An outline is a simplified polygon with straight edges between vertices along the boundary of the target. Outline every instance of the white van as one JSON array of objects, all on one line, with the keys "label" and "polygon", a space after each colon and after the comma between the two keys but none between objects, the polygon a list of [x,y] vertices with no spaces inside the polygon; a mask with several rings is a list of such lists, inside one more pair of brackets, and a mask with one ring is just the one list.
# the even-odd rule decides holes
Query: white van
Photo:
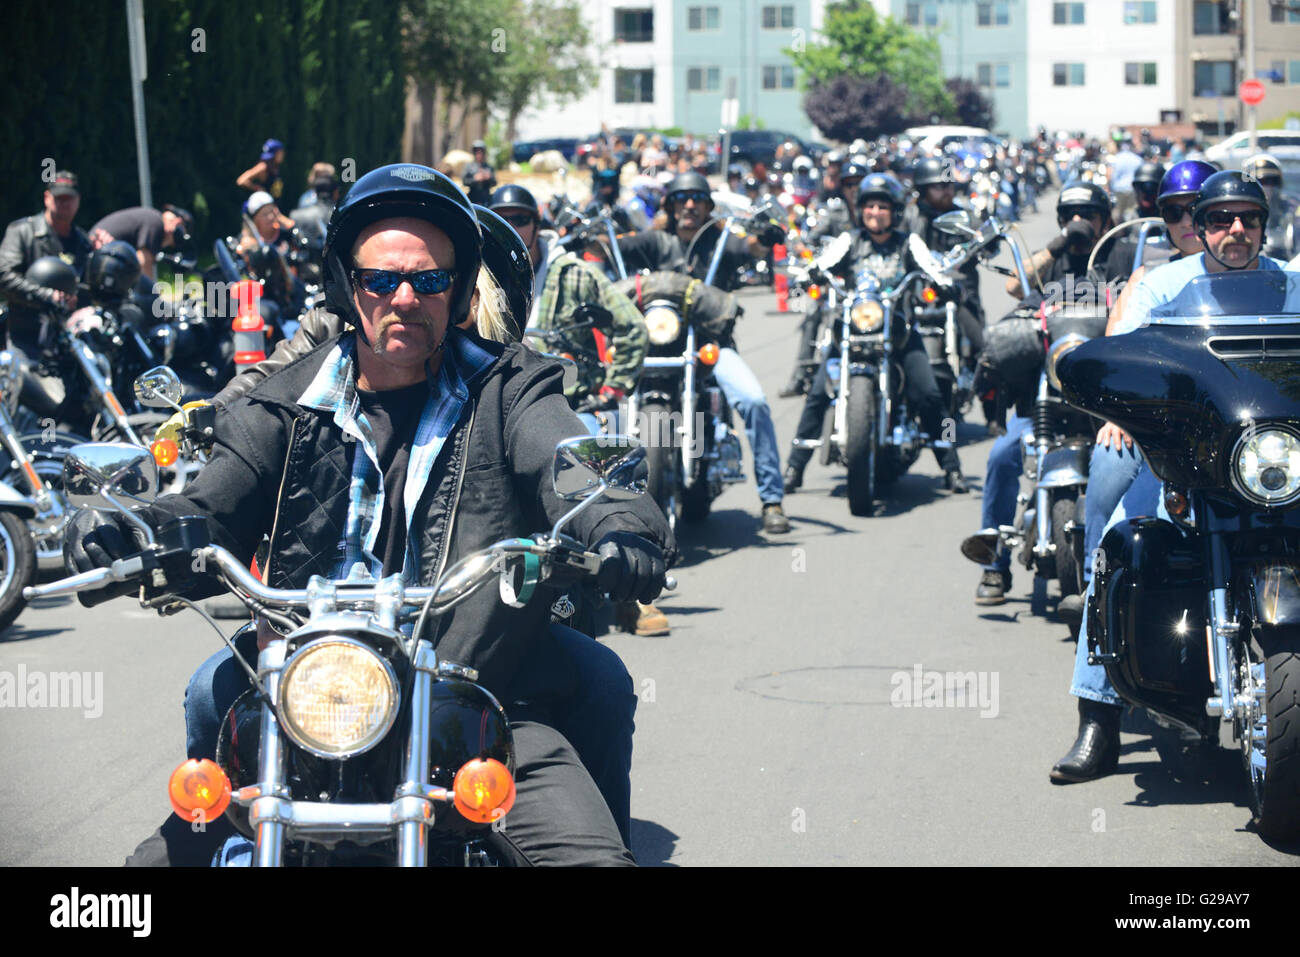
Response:
[{"label": "white van", "polygon": [[997,146],[1002,142],[991,135],[989,130],[970,126],[950,125],[932,125],[909,128],[903,134],[912,140],[914,147],[928,152],[941,151],[948,143],[961,142],[972,139],[982,140]]}]

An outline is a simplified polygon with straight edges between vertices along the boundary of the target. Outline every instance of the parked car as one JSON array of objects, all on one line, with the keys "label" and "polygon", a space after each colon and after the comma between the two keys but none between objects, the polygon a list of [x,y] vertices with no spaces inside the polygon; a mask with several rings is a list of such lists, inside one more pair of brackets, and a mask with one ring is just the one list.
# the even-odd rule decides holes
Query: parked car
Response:
[{"label": "parked car", "polygon": [[1259,152],[1273,152],[1276,148],[1289,147],[1300,147],[1300,131],[1280,130],[1259,130],[1257,134],[1257,148],[1252,151],[1250,147],[1249,131],[1239,131],[1205,150],[1205,155],[1208,160],[1226,170],[1239,170],[1244,159]]},{"label": "parked car", "polygon": [[575,138],[553,138],[515,142],[512,148],[512,158],[515,163],[526,163],[537,153],[552,150],[558,150],[568,162],[573,162],[580,141]]},{"label": "parked car", "polygon": [[807,153],[807,146],[800,137],[785,132],[770,130],[736,130],[731,133],[729,165],[736,162],[744,163],[750,166],[760,162],[769,167],[774,160],[776,150],[783,142],[791,141],[797,144]]}]

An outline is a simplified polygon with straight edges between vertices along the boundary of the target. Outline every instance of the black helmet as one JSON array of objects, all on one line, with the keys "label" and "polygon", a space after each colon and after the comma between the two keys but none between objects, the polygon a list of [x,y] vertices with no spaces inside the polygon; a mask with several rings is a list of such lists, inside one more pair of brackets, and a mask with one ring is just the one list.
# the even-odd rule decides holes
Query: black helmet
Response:
[{"label": "black helmet", "polygon": [[1065,208],[1084,207],[1099,214],[1104,222],[1110,220],[1112,208],[1109,196],[1101,187],[1095,184],[1078,180],[1074,180],[1064,185],[1059,193],[1056,210],[1059,221]]},{"label": "black helmet", "polygon": [[846,179],[856,178],[861,179],[869,175],[869,170],[855,158],[851,158],[842,165],[840,172],[840,176],[841,182]]},{"label": "black helmet", "polygon": [[534,273],[528,251],[517,231],[496,213],[484,207],[475,205],[474,209],[477,215],[483,236],[482,259],[494,279],[506,295],[516,327],[515,337],[519,338],[522,330],[527,324],[531,310],[534,290]]},{"label": "black helmet", "polygon": [[1266,227],[1269,209],[1267,197],[1262,188],[1257,182],[1245,179],[1242,173],[1234,171],[1221,171],[1206,178],[1199,191],[1193,209],[1193,220],[1198,234],[1204,234],[1205,216],[1211,207],[1230,202],[1244,202],[1257,206],[1264,214]]},{"label": "black helmet", "polygon": [[73,296],[76,292],[78,278],[74,268],[56,255],[39,257],[27,268],[25,275],[26,279],[42,287],[63,292]]},{"label": "black helmet", "polygon": [[1283,178],[1283,169],[1279,161],[1269,153],[1260,153],[1252,156],[1243,161],[1242,169],[1247,178],[1253,180],[1263,186],[1281,186]]},{"label": "black helmet", "polygon": [[864,178],[859,186],[856,202],[859,210],[869,198],[886,198],[890,203],[894,218],[894,225],[897,226],[897,217],[901,213],[905,200],[905,192],[900,182],[893,176],[887,173],[872,173]]},{"label": "black helmet", "polygon": [[1165,172],[1164,167],[1159,163],[1148,161],[1141,164],[1134,176],[1132,181],[1135,187],[1139,184],[1150,184],[1157,190]]},{"label": "black helmet", "polygon": [[119,299],[130,292],[140,277],[141,267],[134,247],[126,241],[116,240],[104,245],[91,254],[86,271],[86,282],[95,298],[112,300]]},{"label": "black helmet", "polygon": [[665,192],[665,202],[672,202],[675,194],[694,192],[703,192],[711,195],[711,188],[706,178],[698,172],[686,172],[675,176],[669,183]]},{"label": "black helmet", "polygon": [[352,265],[351,253],[357,237],[366,226],[383,219],[399,217],[411,217],[428,221],[446,234],[454,246],[456,276],[449,311],[451,323],[458,325],[466,319],[480,264],[482,240],[477,219],[465,193],[448,177],[430,168],[415,164],[404,163],[383,166],[365,174],[352,186],[346,197],[334,210],[330,218],[324,250],[326,307],[346,321],[361,326],[351,301],[351,285],[347,276]]},{"label": "black helmet", "polygon": [[540,219],[540,211],[536,200],[532,193],[521,186],[511,184],[499,187],[490,196],[488,207],[493,210],[499,210],[503,208],[512,207],[526,208],[538,219]]},{"label": "black helmet", "polygon": [[954,180],[952,167],[941,158],[932,157],[923,159],[913,168],[913,185],[919,189],[929,185],[946,184],[952,184]]}]

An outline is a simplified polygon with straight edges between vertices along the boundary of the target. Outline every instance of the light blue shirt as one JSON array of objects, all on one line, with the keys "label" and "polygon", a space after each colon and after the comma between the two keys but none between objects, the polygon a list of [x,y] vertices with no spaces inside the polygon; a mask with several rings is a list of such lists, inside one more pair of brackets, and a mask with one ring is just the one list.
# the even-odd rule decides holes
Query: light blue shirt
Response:
[{"label": "light blue shirt", "polygon": [[[1169,302],[1176,297],[1191,280],[1207,274],[1204,252],[1161,265],[1146,272],[1134,288],[1121,319],[1112,330],[1111,336],[1130,332],[1147,323],[1152,310]],[[1285,265],[1274,258],[1260,255],[1256,267],[1261,270],[1281,270]]]},{"label": "light blue shirt", "polygon": [[1142,164],[1142,159],[1138,154],[1131,150],[1126,149],[1117,154],[1110,164],[1112,172],[1111,187],[1115,193],[1126,193],[1133,191],[1133,177]]}]

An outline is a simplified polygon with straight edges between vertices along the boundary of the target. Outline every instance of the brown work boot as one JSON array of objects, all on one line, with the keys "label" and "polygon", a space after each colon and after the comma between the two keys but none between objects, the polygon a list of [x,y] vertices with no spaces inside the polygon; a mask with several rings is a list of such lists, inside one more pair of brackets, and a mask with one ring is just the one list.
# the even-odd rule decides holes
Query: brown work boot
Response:
[{"label": "brown work boot", "polygon": [[620,629],[641,637],[665,636],[670,633],[669,622],[665,614],[652,604],[630,601],[618,603],[616,607],[615,622]]}]

